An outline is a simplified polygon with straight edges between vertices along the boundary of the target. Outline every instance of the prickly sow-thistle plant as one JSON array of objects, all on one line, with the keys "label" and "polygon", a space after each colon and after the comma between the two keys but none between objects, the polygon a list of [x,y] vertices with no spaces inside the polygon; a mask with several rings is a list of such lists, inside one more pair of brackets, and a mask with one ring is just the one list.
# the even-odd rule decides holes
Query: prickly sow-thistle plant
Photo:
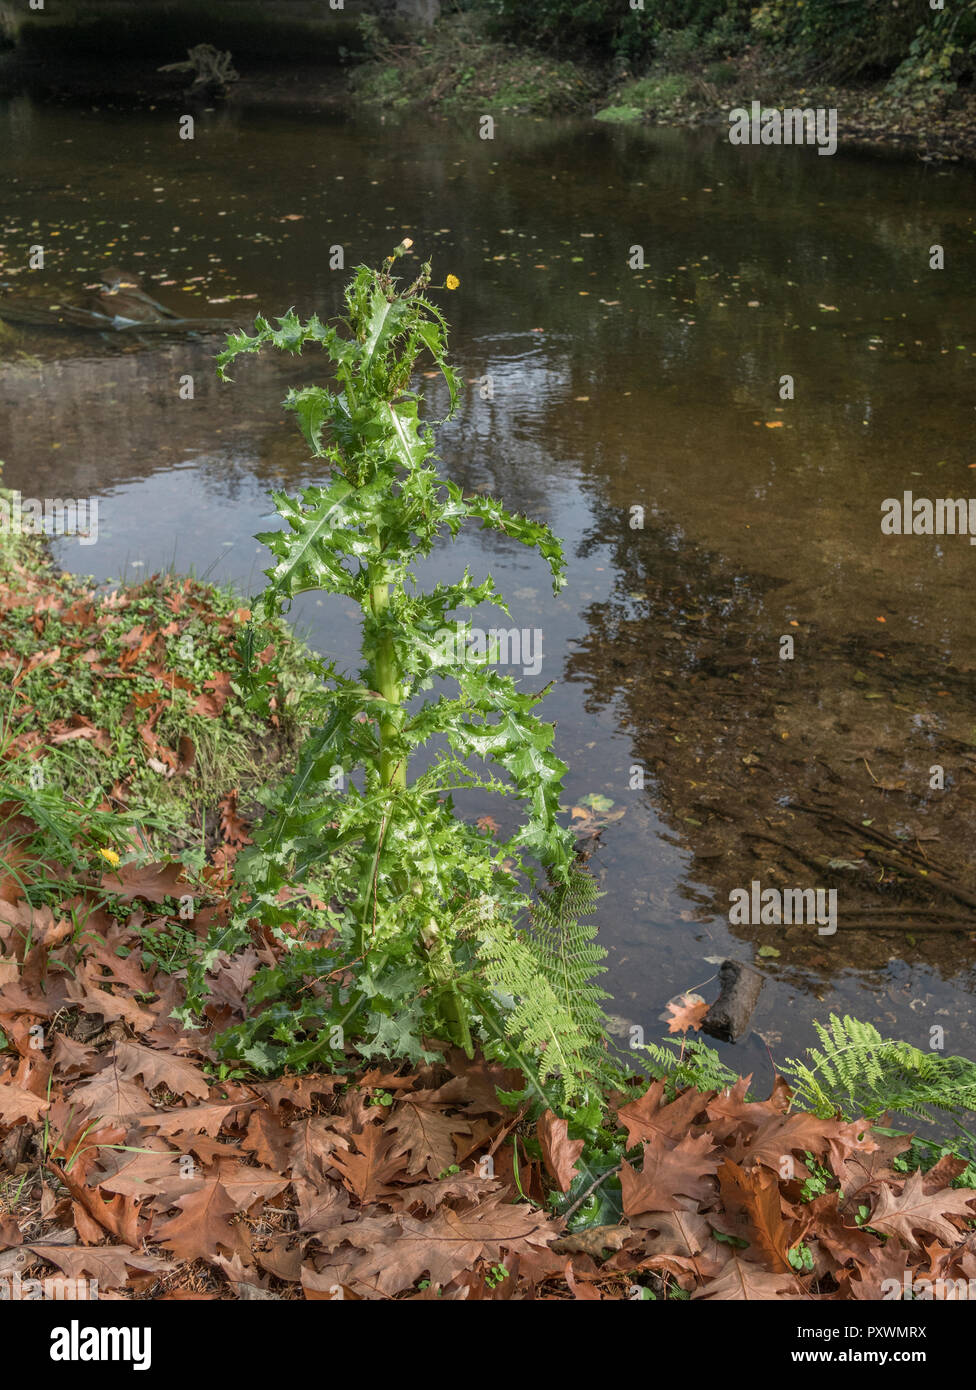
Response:
[{"label": "prickly sow-thistle plant", "polygon": [[[327,934],[314,942],[277,933],[288,947],[278,965],[259,970],[251,987],[249,1021],[224,1035],[224,1050],[266,1070],[340,1057],[347,1039],[363,1054],[422,1058],[424,1037],[449,1037],[471,1054],[475,1035],[498,1055],[531,1063],[537,1079],[558,1078],[565,1098],[581,1094],[600,1059],[605,1026],[593,977],[604,954],[576,919],[597,895],[573,862],[572,838],[556,819],[565,765],[553,753],[554,728],[532,714],[543,695],[523,692],[466,647],[471,625],[454,614],[487,601],[509,612],[491,576],[476,584],[467,569],[457,582],[420,591],[410,566],[470,519],[538,550],[549,564],[555,592],[564,584],[562,549],[548,527],[507,511],[492,497],[466,495],[433,467],[433,431],[421,423],[411,377],[420,354],[429,354],[447,384],[453,413],[459,385],[446,359],[446,324],[427,296],[429,265],[404,289],[391,273],[407,241],[377,270],[359,267],[345,293],[346,315],[330,325],[289,313],[274,326],[258,317],[255,335],[235,334],[217,360],[222,379],[230,362],[267,344],[298,355],[306,344],[320,344],[330,360],[335,384],[292,389],[287,398],[311,450],[327,464],[327,479],[296,498],[273,494],[287,528],[260,537],[275,557],[261,601],[266,617],[280,614],[300,592],[319,590],[353,599],[361,610],[361,670],[353,677],[320,662],[315,728],[247,854],[238,861],[249,898],[229,928],[214,934],[191,982],[191,1002],[202,997],[204,972],[223,952],[245,942],[255,916],[276,930],[297,916],[283,901],[304,881],[328,885]],[[520,799],[526,816],[516,834],[503,843],[454,814],[453,791],[485,788]],[[252,670],[253,642],[243,655],[254,702],[262,700],[262,670]],[[538,881],[540,866],[548,882],[530,918],[527,885]],[[421,747],[429,749],[422,771],[410,767]]]}]

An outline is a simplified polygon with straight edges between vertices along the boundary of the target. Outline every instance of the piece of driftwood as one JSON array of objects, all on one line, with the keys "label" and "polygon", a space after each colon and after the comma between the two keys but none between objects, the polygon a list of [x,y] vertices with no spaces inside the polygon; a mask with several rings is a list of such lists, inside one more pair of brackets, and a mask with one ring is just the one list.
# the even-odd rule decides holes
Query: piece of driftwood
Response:
[{"label": "piece of driftwood", "polygon": [[720,994],[708,1011],[701,1024],[703,1031],[723,1041],[733,1042],[747,1030],[764,982],[762,974],[750,965],[727,958],[719,968]]},{"label": "piece of driftwood", "polygon": [[158,335],[170,333],[182,334],[192,332],[227,332],[238,326],[234,321],[225,319],[169,317],[163,320],[145,322],[129,320],[121,316],[113,318],[76,306],[66,305],[56,310],[48,310],[23,302],[10,301],[0,297],[0,319],[10,324],[68,330],[139,334],[143,332]]},{"label": "piece of driftwood", "polygon": [[233,68],[231,51],[220,51],[208,42],[189,48],[187,60],[159,67],[158,72],[191,72],[195,75],[188,92],[193,93],[203,90],[222,93],[230,83],[239,80],[239,73]]}]

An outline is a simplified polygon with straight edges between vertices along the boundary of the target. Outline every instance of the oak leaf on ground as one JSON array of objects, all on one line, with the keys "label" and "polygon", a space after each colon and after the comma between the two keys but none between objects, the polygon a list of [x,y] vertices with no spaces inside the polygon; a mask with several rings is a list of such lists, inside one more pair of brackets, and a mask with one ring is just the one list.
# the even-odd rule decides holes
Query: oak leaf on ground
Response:
[{"label": "oak leaf on ground", "polygon": [[752,1079],[751,1074],[741,1078],[730,1088],[710,1097],[706,1106],[709,1130],[717,1142],[722,1142],[745,1126],[755,1130],[771,1118],[786,1113],[790,1102],[790,1091],[783,1078],[776,1076],[770,1097],[765,1100],[746,1100],[748,1089]]},{"label": "oak leaf on ground", "polygon": [[644,1254],[635,1258],[622,1251],[608,1262],[608,1268],[626,1270],[639,1266],[673,1274],[683,1288],[689,1289],[716,1275],[726,1263],[728,1249],[715,1239],[711,1221],[700,1213],[691,1202],[678,1209],[643,1218],[638,1235],[644,1239]]},{"label": "oak leaf on ground", "polygon": [[621,1180],[623,1209],[626,1216],[632,1217],[651,1212],[672,1211],[683,1207],[682,1196],[708,1203],[714,1200],[716,1188],[714,1177],[718,1169],[720,1156],[706,1133],[696,1138],[686,1135],[677,1145],[656,1134],[644,1143],[642,1166],[640,1172],[625,1161],[621,1168]]},{"label": "oak leaf on ground", "polygon": [[151,1109],[151,1099],[143,1087],[124,1078],[115,1065],[110,1064],[92,1078],[75,1089],[72,1094],[74,1102],[88,1112],[90,1117],[97,1120],[129,1121]]},{"label": "oak leaf on ground", "polygon": [[196,1191],[188,1194],[177,1202],[179,1214],[155,1228],[154,1239],[175,1254],[178,1259],[191,1261],[200,1258],[212,1261],[222,1252],[247,1256],[249,1251],[246,1229],[239,1225],[232,1226],[230,1222],[240,1209],[218,1179],[211,1179]]},{"label": "oak leaf on ground", "polygon": [[471,1131],[471,1125],[462,1118],[448,1115],[423,1103],[424,1092],[419,1092],[416,1098],[411,1096],[397,1103],[385,1127],[386,1133],[396,1135],[397,1139],[390,1152],[391,1159],[408,1154],[407,1174],[412,1177],[425,1167],[429,1176],[436,1179],[439,1174],[456,1162],[455,1134],[468,1135]]},{"label": "oak leaf on ground", "polygon": [[724,1301],[765,1301],[786,1298],[797,1300],[809,1297],[803,1290],[797,1279],[782,1273],[775,1273],[742,1258],[741,1254],[733,1254],[729,1259],[718,1276],[706,1282],[704,1286],[693,1294],[694,1299],[712,1299]]},{"label": "oak leaf on ground", "polygon": [[568,1123],[566,1119],[558,1117],[549,1109],[537,1121],[536,1130],[546,1168],[561,1192],[567,1193],[576,1175],[576,1163],[584,1148],[584,1140],[569,1140],[568,1135]]},{"label": "oak leaf on ground", "polygon": [[89,1247],[54,1243],[36,1242],[29,1247],[40,1258],[59,1267],[70,1279],[95,1278],[101,1288],[118,1288],[126,1283],[128,1269],[160,1274],[173,1268],[171,1263],[156,1256],[146,1255],[126,1245]]},{"label": "oak leaf on ground", "polygon": [[142,1117],[143,1122],[155,1125],[158,1133],[162,1135],[205,1133],[215,1137],[227,1121],[237,1112],[244,1108],[240,1102],[221,1103],[215,1102],[188,1107],[156,1112]]},{"label": "oak leaf on ground", "polygon": [[893,1159],[911,1148],[911,1135],[888,1136],[877,1134],[875,1138],[876,1148],[871,1151],[854,1151],[834,1170],[840,1183],[843,1194],[842,1205],[850,1205],[855,1197],[866,1195],[867,1191],[875,1187],[885,1178],[900,1181],[902,1175],[896,1172],[892,1166]]},{"label": "oak leaf on ground", "polygon": [[618,1118],[625,1125],[628,1135],[628,1147],[658,1135],[677,1140],[686,1135],[696,1116],[704,1110],[711,1093],[689,1088],[680,1093],[671,1103],[665,1103],[665,1081],[659,1080],[652,1083],[641,1097],[618,1109]]},{"label": "oak leaf on ground", "polygon": [[293,1131],[282,1125],[270,1111],[259,1107],[252,1111],[245,1136],[241,1143],[242,1149],[253,1154],[259,1162],[284,1171],[289,1164],[289,1154],[294,1138]]},{"label": "oak leaf on ground", "polygon": [[949,1243],[957,1243],[961,1232],[945,1218],[951,1214],[971,1221],[976,1215],[970,1203],[976,1196],[972,1190],[944,1188],[934,1193],[925,1193],[922,1172],[916,1171],[906,1181],[900,1193],[896,1194],[890,1184],[883,1182],[867,1224],[887,1235],[895,1235],[905,1246],[918,1247],[917,1232],[922,1231]]},{"label": "oak leaf on ground", "polygon": [[755,1168],[748,1171],[730,1160],[721,1165],[718,1172],[723,1211],[721,1220],[715,1222],[724,1233],[744,1239],[764,1253],[768,1266],[777,1271],[789,1273],[793,1270],[789,1258],[789,1250],[796,1241],[791,1229],[783,1220],[779,1182],[776,1175],[764,1169]]},{"label": "oak leaf on ground", "polygon": [[117,874],[104,875],[101,882],[101,888],[125,902],[136,898],[158,904],[168,897],[178,898],[188,889],[183,876],[183,866],[178,863],[159,863],[141,866],[131,863],[122,866]]},{"label": "oak leaf on ground", "polygon": [[141,1076],[150,1090],[163,1085],[173,1094],[201,1099],[208,1099],[210,1087],[200,1067],[185,1057],[178,1057],[172,1053],[147,1047],[133,1041],[123,1040],[116,1045],[115,1060],[120,1074],[127,1078]]},{"label": "oak leaf on ground", "polygon": [[362,1203],[373,1202],[393,1191],[388,1185],[390,1180],[404,1172],[402,1157],[392,1153],[396,1140],[395,1135],[385,1133],[379,1125],[368,1125],[365,1129],[351,1136],[353,1147],[344,1152],[335,1151],[329,1161],[339,1171],[346,1186]]},{"label": "oak leaf on ground", "polygon": [[392,1295],[413,1286],[425,1273],[435,1285],[445,1285],[462,1272],[473,1268],[480,1259],[497,1264],[504,1250],[513,1252],[546,1246],[560,1231],[560,1226],[526,1204],[513,1205],[503,1204],[499,1195],[492,1195],[478,1206],[461,1213],[442,1206],[429,1221],[420,1222],[404,1214],[389,1230],[387,1239],[352,1261],[348,1278],[361,1293]]}]

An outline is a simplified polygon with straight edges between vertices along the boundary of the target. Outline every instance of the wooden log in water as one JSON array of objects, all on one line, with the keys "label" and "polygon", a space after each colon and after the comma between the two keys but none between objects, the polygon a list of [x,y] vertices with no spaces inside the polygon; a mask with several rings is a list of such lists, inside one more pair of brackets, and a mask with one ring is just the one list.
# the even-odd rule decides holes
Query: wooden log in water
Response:
[{"label": "wooden log in water", "polygon": [[710,1007],[701,1025],[704,1032],[723,1041],[733,1042],[747,1030],[765,979],[752,965],[728,959],[723,961],[719,969],[720,995]]},{"label": "wooden log in water", "polygon": [[158,321],[143,322],[110,317],[72,305],[66,305],[56,310],[44,309],[25,302],[8,301],[0,297],[0,319],[11,324],[56,329],[77,329],[83,331],[156,334],[202,332],[226,333],[240,326],[237,322],[229,319],[171,317]]}]

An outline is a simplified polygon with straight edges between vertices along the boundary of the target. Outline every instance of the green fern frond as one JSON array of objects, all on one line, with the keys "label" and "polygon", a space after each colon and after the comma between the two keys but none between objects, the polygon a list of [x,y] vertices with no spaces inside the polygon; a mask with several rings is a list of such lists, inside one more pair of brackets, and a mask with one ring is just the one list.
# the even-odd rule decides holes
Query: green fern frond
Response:
[{"label": "green fern frond", "polygon": [[593,878],[577,865],[571,866],[566,883],[540,893],[531,911],[531,923],[521,932],[497,920],[481,935],[478,954],[495,995],[507,996],[512,1002],[504,1020],[504,1035],[518,1052],[532,1054],[538,1080],[558,1079],[566,1105],[611,1077],[620,1078],[607,1053],[608,1023],[601,1004],[610,996],[593,982],[604,970],[606,951],[594,944],[596,926],[581,924],[579,918],[590,913],[600,895]]},{"label": "green fern frond", "polygon": [[871,1023],[831,1014],[827,1026],[814,1023],[821,1047],[808,1049],[808,1061],[790,1059],[784,1067],[800,1103],[826,1118],[839,1110],[849,1119],[861,1118],[874,1119],[887,1112],[909,1115],[931,1123],[934,1109],[954,1116],[976,1109],[976,1063],[968,1059],[922,1051],[905,1042],[885,1039]]},{"label": "green fern frond", "polygon": [[699,1039],[688,1037],[681,1039],[664,1039],[662,1043],[647,1042],[641,1045],[640,1056],[646,1058],[647,1071],[652,1077],[667,1079],[669,1094],[691,1086],[700,1091],[722,1091],[735,1085],[740,1077],[723,1063],[717,1051]]}]

